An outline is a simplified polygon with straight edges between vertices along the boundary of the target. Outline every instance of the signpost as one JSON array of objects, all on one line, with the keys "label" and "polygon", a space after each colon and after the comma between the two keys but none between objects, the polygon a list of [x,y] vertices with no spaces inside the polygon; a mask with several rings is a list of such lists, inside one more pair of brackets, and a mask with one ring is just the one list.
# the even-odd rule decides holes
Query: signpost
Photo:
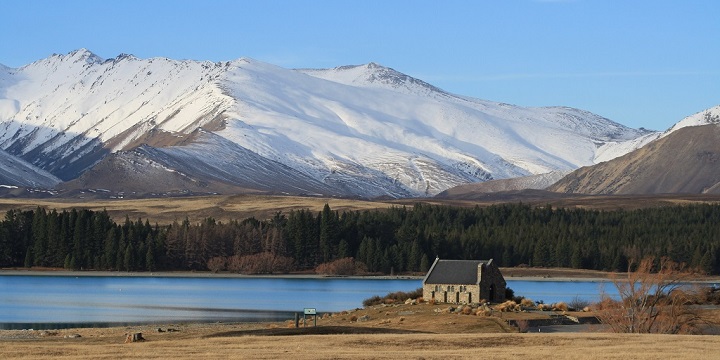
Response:
[{"label": "signpost", "polygon": [[317,315],[316,308],[304,308],[303,321],[304,327],[307,327],[306,316],[310,315],[313,316],[314,321],[314,325],[316,328],[317,324]]}]

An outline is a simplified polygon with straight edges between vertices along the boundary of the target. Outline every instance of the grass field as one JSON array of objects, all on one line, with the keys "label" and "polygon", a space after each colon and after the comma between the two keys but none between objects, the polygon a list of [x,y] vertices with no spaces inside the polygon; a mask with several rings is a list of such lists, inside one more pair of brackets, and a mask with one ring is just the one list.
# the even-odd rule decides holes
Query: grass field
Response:
[{"label": "grass field", "polygon": [[246,359],[511,359],[655,359],[669,358],[677,360],[688,359],[714,359],[720,356],[720,337],[652,335],[625,336],[613,334],[575,334],[571,335],[555,334],[423,334],[417,335],[375,334],[371,335],[339,335],[215,337],[211,338],[158,336],[149,338],[147,342],[123,344],[121,337],[110,340],[66,339],[59,341],[0,341],[0,356],[4,359]]},{"label": "grass field", "polygon": [[272,217],[276,212],[280,211],[286,214],[292,210],[307,209],[320,212],[326,203],[334,210],[359,210],[385,208],[395,205],[387,202],[375,202],[347,199],[284,196],[244,195],[219,195],[213,196],[137,199],[128,200],[114,199],[107,200],[97,199],[22,199],[16,198],[0,199],[0,211],[5,212],[12,209],[31,210],[41,207],[52,210],[88,209],[98,211],[105,209],[116,222],[122,222],[128,215],[132,221],[139,219],[149,219],[151,223],[168,224],[174,221],[181,222],[187,217],[193,224],[211,216],[219,221],[242,220],[251,217],[266,219]]},{"label": "grass field", "polygon": [[[267,324],[189,324],[171,325],[175,332],[157,332],[158,325],[97,329],[75,329],[52,331],[0,331],[0,358],[5,359],[480,359],[510,359],[541,358],[564,359],[711,359],[720,357],[720,336],[632,335],[597,333],[518,333],[497,317],[488,317],[452,314],[434,311],[443,306],[417,305],[394,307],[376,307],[320,319],[317,327],[294,329],[291,322]],[[126,333],[142,332],[146,342],[124,343]],[[351,322],[352,315],[369,315],[370,319],[365,322]],[[79,333],[77,338],[67,337]]]},{"label": "grass field", "polygon": [[330,198],[268,195],[226,195],[135,199],[118,199],[0,198],[0,211],[4,212],[11,209],[32,210],[38,207],[59,211],[74,209],[107,210],[115,221],[122,222],[128,215],[132,221],[139,219],[149,219],[152,224],[167,224],[187,218],[195,224],[208,216],[220,221],[241,220],[251,217],[259,219],[268,219],[279,211],[286,213],[292,210],[307,209],[320,212],[326,203],[334,210],[344,211],[380,209],[396,206],[412,206],[418,202],[436,205],[449,205],[467,207],[476,206],[487,206],[500,203],[511,202],[542,206],[549,204],[554,207],[603,209],[601,210],[630,209],[700,203],[720,203],[720,195],[670,195],[575,196],[565,197],[559,194],[551,198],[517,198],[498,195],[489,195],[485,200],[449,200],[429,198],[423,199],[403,199],[376,201]]}]

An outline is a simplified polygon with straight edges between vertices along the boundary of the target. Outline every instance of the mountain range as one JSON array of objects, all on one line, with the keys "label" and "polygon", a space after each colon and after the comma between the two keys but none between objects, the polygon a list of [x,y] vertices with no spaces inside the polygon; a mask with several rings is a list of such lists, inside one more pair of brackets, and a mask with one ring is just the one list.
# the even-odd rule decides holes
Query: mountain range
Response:
[{"label": "mountain range", "polygon": [[[106,60],[83,48],[67,54],[55,55],[18,68],[0,67],[0,184],[7,186],[40,187],[63,189],[100,189],[115,193],[207,193],[254,192],[374,198],[432,196],[460,185],[532,176],[556,180],[556,175],[615,159],[676,133],[675,127],[663,133],[627,127],[587,111],[565,107],[523,107],[453,94],[390,68],[373,63],[329,69],[287,69],[247,58],[218,62],[158,58],[142,59],[124,54]],[[713,110],[694,118],[678,122],[678,128],[708,123],[717,112]]]}]

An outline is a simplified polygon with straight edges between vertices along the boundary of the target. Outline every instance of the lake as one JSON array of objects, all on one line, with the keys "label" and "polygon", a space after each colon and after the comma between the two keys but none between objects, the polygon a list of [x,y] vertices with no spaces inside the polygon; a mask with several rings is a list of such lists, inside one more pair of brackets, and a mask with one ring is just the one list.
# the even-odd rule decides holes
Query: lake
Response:
[{"label": "lake", "polygon": [[[186,277],[110,276],[62,276],[0,275],[0,329],[45,328],[59,328],[73,326],[104,326],[145,323],[273,321],[289,319],[305,308],[316,308],[318,313],[335,312],[362,307],[362,301],[372,296],[398,291],[411,291],[421,287],[422,279],[324,278],[277,277]],[[603,288],[611,294],[614,289],[610,283],[585,281],[544,281],[508,280],[508,285],[518,295],[547,303],[572,300],[576,297],[592,301],[597,300]]]}]

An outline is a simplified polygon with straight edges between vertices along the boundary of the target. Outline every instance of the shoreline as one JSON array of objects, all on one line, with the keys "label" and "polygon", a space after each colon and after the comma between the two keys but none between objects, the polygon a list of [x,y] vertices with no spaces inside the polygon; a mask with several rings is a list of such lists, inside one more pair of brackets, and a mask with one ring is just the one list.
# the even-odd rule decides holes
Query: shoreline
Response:
[{"label": "shoreline", "polygon": [[42,270],[0,269],[0,276],[47,276],[70,277],[144,277],[167,278],[266,278],[293,279],[371,279],[394,280],[422,280],[424,276],[402,275],[393,276],[389,275],[345,276],[335,275],[305,274],[259,274],[251,275],[225,272],[217,273],[210,272],[176,271],[136,272],[82,270],[78,271],[66,270]]},{"label": "shoreline", "polygon": [[[166,278],[239,278],[248,279],[257,278],[300,279],[337,279],[360,280],[376,279],[381,280],[423,280],[425,275],[327,275],[306,273],[300,274],[255,274],[251,275],[226,272],[215,273],[208,271],[167,271],[145,272],[107,271],[84,270],[42,269],[2,268],[0,272],[0,276],[46,276],[69,277],[143,277]],[[613,273],[590,270],[546,268],[500,268],[506,281],[568,282],[612,282],[613,278],[617,276],[622,279],[622,273]],[[688,283],[709,284],[720,284],[720,276],[705,276],[687,281]]]},{"label": "shoreline", "polygon": [[[353,275],[349,276],[337,275],[305,274],[258,274],[252,275],[224,272],[218,273],[197,271],[173,271],[139,272],[107,271],[81,270],[77,271],[67,270],[45,269],[41,270],[35,269],[0,269],[0,276],[46,276],[69,277],[143,277],[166,278],[241,278],[248,279],[257,278],[300,279],[329,279],[366,280],[370,279],[385,280],[423,280],[425,276],[417,275]],[[519,274],[509,271],[510,274],[504,276],[506,281],[568,282],[612,282],[612,276],[618,274],[608,273],[601,277],[597,274],[579,275],[575,274],[562,275],[558,274],[548,275],[539,270],[537,274]],[[688,283],[709,284],[720,283],[720,276],[709,276],[688,281]]]}]

